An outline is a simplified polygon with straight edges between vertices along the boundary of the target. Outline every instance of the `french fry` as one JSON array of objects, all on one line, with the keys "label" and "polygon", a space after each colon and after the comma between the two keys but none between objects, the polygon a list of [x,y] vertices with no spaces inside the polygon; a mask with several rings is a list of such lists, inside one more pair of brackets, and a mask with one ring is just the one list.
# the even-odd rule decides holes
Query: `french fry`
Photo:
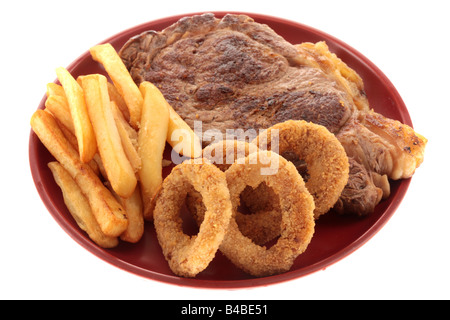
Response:
[{"label": "french fry", "polygon": [[99,153],[96,153],[94,156],[93,160],[96,164],[100,175],[105,179],[107,179],[107,174],[100,156]]},{"label": "french fry", "polygon": [[111,106],[116,124],[121,140],[123,148],[128,159],[135,173],[140,169],[141,165],[141,159],[138,153],[137,148],[138,148],[137,141],[137,133],[129,124],[125,119],[121,112],[114,101],[111,101]]},{"label": "french fry", "polygon": [[101,44],[91,48],[90,52],[94,60],[102,64],[115,86],[127,105],[130,116],[130,123],[135,129],[139,129],[143,99],[138,87],[133,80],[123,62],[118,54],[111,44]]},{"label": "french fry", "polygon": [[56,121],[50,113],[43,110],[37,110],[32,116],[30,122],[32,128],[40,140],[57,161],[63,166],[78,185],[83,193],[87,198],[93,213],[103,233],[108,236],[117,237],[127,229],[128,223],[124,209],[111,193],[104,185],[88,164],[82,162],[77,151],[70,144],[59,127]]},{"label": "french fry", "polygon": [[97,141],[98,149],[108,179],[114,191],[120,196],[126,198],[131,196],[137,184],[137,180],[136,175],[125,153],[113,113],[107,87],[107,80],[105,76],[98,74],[93,74],[85,76],[79,77],[85,96],[87,108]]},{"label": "french fry", "polygon": [[[75,149],[76,149],[78,153],[78,142],[76,137],[72,119],[70,113],[70,111],[64,96],[60,95],[57,91],[52,90],[47,99],[45,103],[46,108],[45,111],[50,112],[53,116],[57,122],[64,135]],[[87,162],[98,176],[101,172],[100,171],[100,167],[98,163],[99,157],[98,153],[96,153],[91,161]]]},{"label": "french fry", "polygon": [[[63,96],[51,94],[47,99],[45,103],[46,108],[45,111],[51,113],[55,119],[59,127],[64,135],[74,148],[78,151],[78,142],[74,130],[73,123],[67,103],[67,101],[64,102]],[[100,173],[100,169],[98,163],[98,152],[92,160],[87,162],[98,176]]]},{"label": "french fry", "polygon": [[[77,140],[73,132],[61,123],[58,118],[54,117],[59,127],[68,141],[74,148],[74,149],[78,151],[78,145]],[[92,160],[87,163],[98,177],[101,174],[99,166],[96,160],[96,156],[98,156],[98,152]]]},{"label": "french fry", "polygon": [[48,165],[56,182],[61,189],[66,206],[79,227],[88,234],[91,239],[102,248],[112,248],[117,246],[119,242],[117,237],[111,237],[107,236],[103,233],[92,212],[91,208],[87,199],[82,192],[80,188],[67,171],[63,167],[58,161],[51,161]]},{"label": "french fry", "polygon": [[52,95],[59,96],[65,98],[67,103],[67,101],[64,89],[62,86],[55,83],[48,83],[46,89],[47,87],[47,97],[51,96]]},{"label": "french fry", "polygon": [[73,133],[75,134],[75,130],[69,107],[67,100],[62,97],[58,95],[50,94],[47,98],[45,102],[45,106],[47,110],[51,112],[61,123]]},{"label": "french fry", "polygon": [[138,173],[140,180],[144,206],[144,218],[151,221],[153,217],[154,198],[162,182],[162,164],[163,154],[165,147],[167,134],[169,123],[169,112],[166,101],[159,89],[149,82],[142,82],[139,88],[144,99],[142,107],[141,126],[138,135],[139,153],[141,160],[141,168]]},{"label": "french fry", "polygon": [[174,151],[184,156],[192,158],[196,158],[202,156],[202,146],[201,142],[199,138],[186,122],[182,119],[170,105],[166,101],[169,111],[169,125],[167,135],[167,141],[172,147]]},{"label": "french fry", "polygon": [[65,68],[59,67],[56,71],[58,79],[64,89],[69,107],[79,147],[80,158],[82,162],[86,163],[91,160],[97,151],[97,145],[94,132],[89,118],[82,88],[73,77]]},{"label": "french fry", "polygon": [[130,122],[130,114],[127,106],[125,101],[118,91],[116,87],[112,83],[108,82],[108,90],[110,97],[111,101],[115,102],[115,103],[121,112],[123,116],[128,123]]},{"label": "french fry", "polygon": [[113,194],[116,198],[121,204],[124,208],[127,214],[128,222],[128,228],[120,235],[120,239],[127,242],[134,243],[138,242],[141,239],[144,232],[144,227],[143,206],[140,188],[137,186],[135,190],[131,196],[127,198],[123,198],[119,196],[112,190]]}]

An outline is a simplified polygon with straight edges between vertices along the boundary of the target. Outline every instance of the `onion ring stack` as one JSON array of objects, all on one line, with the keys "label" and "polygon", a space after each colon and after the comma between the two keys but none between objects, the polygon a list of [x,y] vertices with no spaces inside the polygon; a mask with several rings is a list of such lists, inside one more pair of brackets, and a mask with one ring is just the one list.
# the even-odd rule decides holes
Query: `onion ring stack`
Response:
[{"label": "onion ring stack", "polygon": [[[348,159],[342,145],[325,127],[304,121],[289,120],[265,130],[251,143],[233,140],[214,143],[203,149],[202,158],[186,161],[176,166],[164,181],[157,196],[154,217],[155,230],[165,257],[174,273],[181,276],[193,277],[206,268],[219,249],[228,259],[245,272],[257,277],[273,275],[289,270],[297,257],[305,251],[314,234],[315,220],[332,208],[347,183],[349,168]],[[188,208],[199,226],[199,234],[191,237],[183,233],[179,211],[185,200]],[[295,164],[298,159],[305,161],[307,168],[307,178],[306,183]],[[251,214],[241,213],[241,201],[250,209]],[[288,153],[295,156],[297,160],[283,157]],[[274,244],[269,247],[263,245],[274,239]],[[275,141],[279,144],[275,150]]]}]

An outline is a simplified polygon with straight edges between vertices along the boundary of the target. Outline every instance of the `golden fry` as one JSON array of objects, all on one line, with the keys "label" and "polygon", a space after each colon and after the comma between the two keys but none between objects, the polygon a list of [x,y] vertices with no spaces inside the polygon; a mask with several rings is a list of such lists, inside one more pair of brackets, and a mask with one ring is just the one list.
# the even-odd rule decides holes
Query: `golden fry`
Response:
[{"label": "golden fry", "polygon": [[[59,127],[68,141],[74,148],[74,149],[78,151],[78,145],[77,140],[73,132],[61,123],[58,118],[54,117]],[[87,163],[92,169],[97,176],[101,174],[99,166],[95,160],[98,155],[98,153],[97,153],[92,160]]]},{"label": "golden fry", "polygon": [[[70,113],[69,107],[65,98],[65,96],[59,95],[56,91],[52,91],[48,97],[45,103],[46,108],[45,111],[49,112],[53,115],[64,135],[75,149],[76,149],[78,153],[78,143],[77,139],[75,135],[75,131]],[[93,158],[88,163],[97,175],[100,173],[98,162],[98,153],[96,153]],[[56,93],[57,95],[53,94]]]},{"label": "golden fry", "polygon": [[88,164],[83,163],[80,159],[79,155],[66,138],[51,114],[42,110],[37,110],[31,118],[30,124],[33,130],[47,149],[54,157],[67,171],[79,186],[83,193],[87,197],[93,213],[101,229],[104,234],[112,237],[116,237],[123,233],[127,228],[128,224],[124,209],[104,185]]},{"label": "golden fry", "polygon": [[61,123],[73,133],[75,134],[75,130],[69,107],[67,101],[64,97],[57,95],[52,94],[47,97],[45,102],[45,106],[47,110],[51,112]]},{"label": "golden fry", "polygon": [[137,132],[131,127],[122,114],[114,101],[111,101],[111,106],[116,124],[121,140],[123,148],[128,159],[134,171],[136,172],[140,169],[141,165],[141,159],[139,155],[137,150],[138,146],[137,143]]},{"label": "golden fry", "polygon": [[123,198],[118,196],[117,194],[113,193],[118,201],[119,201],[124,208],[126,212],[128,220],[128,228],[120,235],[120,239],[127,242],[134,243],[138,242],[141,239],[144,232],[144,227],[143,206],[140,188],[137,186],[135,190],[131,196],[127,198]]},{"label": "golden fry", "polygon": [[154,198],[162,183],[162,164],[163,154],[165,147],[167,134],[169,123],[169,112],[166,101],[160,91],[154,85],[149,82],[142,82],[140,88],[144,101],[142,107],[141,127],[138,133],[139,154],[141,159],[141,168],[138,173],[140,179],[144,205],[144,216],[146,220],[151,220],[153,216]]},{"label": "golden fry", "polygon": [[85,163],[90,162],[97,151],[97,146],[94,132],[88,114],[83,91],[79,84],[65,68],[60,67],[56,69],[57,76],[64,89],[69,107],[79,147],[80,159]]},{"label": "golden fry", "polygon": [[90,49],[90,52],[94,60],[102,64],[120,94],[126,102],[130,116],[130,124],[136,129],[138,129],[141,116],[141,111],[143,99],[138,87],[133,80],[123,62],[118,54],[111,44],[103,44],[95,46]]},{"label": "golden fry", "polygon": [[96,137],[99,153],[109,181],[114,191],[120,196],[125,198],[131,196],[137,184],[137,179],[134,171],[124,151],[119,133],[113,113],[107,87],[107,80],[105,76],[97,74],[90,75],[79,77],[85,96],[87,108]]},{"label": "golden fry", "polygon": [[167,141],[172,147],[174,151],[184,156],[192,158],[196,158],[202,156],[202,145],[199,138],[195,133],[189,126],[176,112],[166,101],[169,111],[169,125],[167,135]]},{"label": "golden fry", "polygon": [[56,161],[54,161],[47,164],[50,169],[56,182],[61,189],[66,206],[79,227],[88,234],[88,235],[95,243],[104,248],[112,248],[118,245],[118,238],[106,236],[102,231],[93,214],[91,208],[87,199],[82,192],[80,188],[67,171]]},{"label": "golden fry", "polygon": [[129,123],[130,119],[130,114],[127,106],[125,101],[118,91],[116,87],[112,83],[108,82],[108,90],[110,97],[111,101],[115,102],[115,103],[128,123]]},{"label": "golden fry", "polygon": [[52,95],[59,96],[65,98],[67,103],[67,101],[64,89],[62,86],[55,83],[48,83],[47,86],[47,97],[51,96]]}]

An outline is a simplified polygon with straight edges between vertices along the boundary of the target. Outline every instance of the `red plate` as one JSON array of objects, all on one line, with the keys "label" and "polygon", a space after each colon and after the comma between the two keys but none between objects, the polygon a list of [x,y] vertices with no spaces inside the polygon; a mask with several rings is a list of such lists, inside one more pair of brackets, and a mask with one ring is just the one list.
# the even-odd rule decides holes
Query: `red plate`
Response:
[{"label": "red plate", "polygon": [[[46,163],[54,159],[40,142],[35,134],[31,131],[29,143],[29,154],[30,166],[36,187],[46,207],[57,222],[72,238],[89,251],[105,261],[125,270],[143,277],[167,283],[185,286],[211,288],[239,288],[261,286],[282,282],[301,277],[325,268],[345,257],[368,241],[390,219],[402,200],[410,183],[410,179],[393,182],[391,186],[391,196],[377,206],[375,212],[369,216],[362,218],[346,216],[338,216],[330,213],[317,220],[315,234],[306,252],[298,257],[290,271],[279,275],[261,278],[254,278],[239,270],[219,252],[209,266],[194,279],[181,278],[173,274],[163,256],[152,224],[147,222],[144,236],[138,244],[131,244],[122,242],[114,249],[103,249],[95,245],[77,225],[66,208],[59,188],[54,181]],[[352,68],[358,72],[363,79],[371,107],[381,114],[412,126],[411,120],[405,105],[395,88],[382,72],[364,56],[341,41],[327,34],[296,22],[259,14],[245,13],[261,23],[267,24],[291,43],[326,41],[331,51],[335,53]],[[120,33],[104,41],[110,43],[118,50],[131,37],[147,30],[160,30],[176,22],[186,14],[161,19],[140,25]],[[75,76],[92,73],[104,73],[97,63],[93,61],[88,51],[66,68]],[[222,18],[227,12],[215,12],[216,16]],[[44,109],[45,95],[39,105],[39,109]]]}]

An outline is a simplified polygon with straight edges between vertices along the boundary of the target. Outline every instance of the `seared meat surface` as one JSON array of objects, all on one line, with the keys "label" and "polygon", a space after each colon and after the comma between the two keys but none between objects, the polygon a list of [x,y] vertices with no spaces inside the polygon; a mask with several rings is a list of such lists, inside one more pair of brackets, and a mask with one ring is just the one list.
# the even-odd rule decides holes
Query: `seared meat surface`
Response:
[{"label": "seared meat surface", "polygon": [[[401,166],[410,166],[411,160],[406,165],[402,159],[414,159],[416,167],[421,163],[425,141],[418,137],[418,146],[412,144],[413,129],[398,133],[397,138],[380,132],[390,131],[393,122],[385,121],[385,128],[375,128],[370,126],[365,113],[370,113],[361,78],[334,55],[330,53],[324,43],[292,45],[267,26],[254,22],[251,18],[241,15],[228,15],[218,20],[212,13],[184,18],[161,32],[149,31],[129,40],[119,53],[137,85],[146,80],[158,86],[168,101],[182,118],[194,129],[194,121],[202,121],[204,145],[211,142],[207,134],[217,130],[225,136],[227,129],[260,130],[290,119],[310,121],[324,126],[338,137],[351,157],[364,168],[351,170],[348,186],[340,200],[340,207],[346,211],[362,215],[372,212],[375,206],[381,199],[382,190],[372,182],[371,172],[375,172],[377,177],[388,176],[395,179],[409,176],[415,171]],[[369,150],[384,150],[385,156],[375,155]],[[401,153],[408,152],[409,143],[415,149],[406,157]],[[404,140],[399,148],[396,139]],[[368,146],[362,148],[361,143]]]},{"label": "seared meat surface", "polygon": [[[203,15],[185,19],[161,33],[151,32],[129,43],[121,52],[133,78],[138,83],[147,80],[157,84],[174,108],[191,127],[196,119],[203,122],[203,130],[217,129],[223,132],[227,129],[264,129],[277,123],[292,119],[302,119],[325,125],[331,132],[337,132],[347,120],[352,112],[353,103],[348,102],[349,98],[340,88],[336,87],[334,79],[330,79],[319,69],[303,65],[294,60],[298,57],[297,49],[264,25],[257,24],[247,17],[230,15],[221,20],[216,19],[211,15]],[[167,43],[161,50],[147,50],[163,43]],[[181,37],[173,42],[174,37]]]}]

